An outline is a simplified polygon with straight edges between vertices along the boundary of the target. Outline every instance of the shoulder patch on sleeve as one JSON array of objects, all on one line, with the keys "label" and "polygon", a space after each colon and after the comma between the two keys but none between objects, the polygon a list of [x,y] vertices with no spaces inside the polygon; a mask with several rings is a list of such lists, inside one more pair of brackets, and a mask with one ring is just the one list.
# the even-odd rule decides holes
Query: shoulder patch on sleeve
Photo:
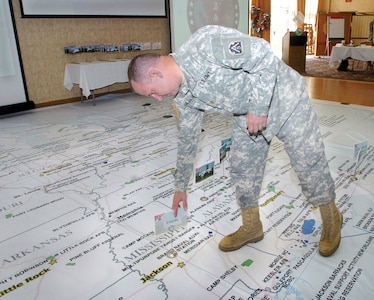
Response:
[{"label": "shoulder patch on sleeve", "polygon": [[213,55],[219,60],[226,60],[224,59],[231,60],[242,59],[250,55],[251,42],[249,37],[244,37],[238,36],[240,37],[220,37],[212,39],[212,47]]},{"label": "shoulder patch on sleeve", "polygon": [[227,46],[228,47],[227,50],[229,54],[236,56],[242,55],[244,52],[243,46],[243,42],[241,40],[238,40],[234,41],[230,41]]}]

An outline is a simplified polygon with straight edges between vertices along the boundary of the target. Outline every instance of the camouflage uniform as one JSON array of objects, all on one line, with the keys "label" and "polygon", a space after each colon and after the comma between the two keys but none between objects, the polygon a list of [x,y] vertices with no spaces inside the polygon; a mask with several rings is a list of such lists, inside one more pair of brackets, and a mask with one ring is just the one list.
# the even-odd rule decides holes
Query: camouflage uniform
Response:
[{"label": "camouflage uniform", "polygon": [[[271,139],[276,136],[284,142],[286,150],[290,157],[292,165],[300,180],[304,195],[312,205],[325,204],[335,199],[335,190],[324,152],[324,148],[315,113],[311,107],[305,87],[305,79],[275,56],[266,40],[249,36],[233,29],[216,26],[205,26],[197,31],[179,50],[172,54],[184,75],[184,80],[174,101],[180,113],[178,121],[179,132],[177,166],[175,177],[175,191],[186,191],[192,172],[204,111],[216,111],[233,115],[231,156],[231,176],[236,188],[236,197],[241,208],[252,208],[258,206],[258,199],[264,174],[265,166]],[[256,137],[249,135],[246,124],[246,112],[268,117],[266,130]]]}]

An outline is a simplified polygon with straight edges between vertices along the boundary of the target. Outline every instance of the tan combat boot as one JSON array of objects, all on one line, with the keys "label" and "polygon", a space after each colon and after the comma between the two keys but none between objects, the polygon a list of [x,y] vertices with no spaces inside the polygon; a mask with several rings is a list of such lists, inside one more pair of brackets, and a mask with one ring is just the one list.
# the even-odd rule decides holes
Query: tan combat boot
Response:
[{"label": "tan combat boot", "polygon": [[335,205],[335,200],[328,203],[319,206],[322,220],[322,231],[320,240],[319,245],[319,253],[323,256],[330,256],[336,251],[339,246],[341,237],[341,230],[343,217]]},{"label": "tan combat boot", "polygon": [[219,249],[226,252],[236,250],[249,243],[254,243],[263,239],[264,235],[259,213],[259,207],[254,208],[241,208],[243,225],[235,232],[230,234],[226,236],[220,241],[219,245]]}]

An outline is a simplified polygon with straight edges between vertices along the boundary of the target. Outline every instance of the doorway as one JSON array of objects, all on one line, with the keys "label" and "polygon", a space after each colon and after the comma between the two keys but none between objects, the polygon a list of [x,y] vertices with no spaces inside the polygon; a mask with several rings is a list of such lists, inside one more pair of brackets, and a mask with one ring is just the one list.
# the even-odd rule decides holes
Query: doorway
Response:
[{"label": "doorway", "polygon": [[[294,19],[297,14],[297,0],[289,0],[277,1],[273,0],[271,3],[271,12],[270,43],[273,50],[278,57],[282,58],[282,40],[284,36],[288,31],[292,31],[296,30],[296,24]],[[314,45],[315,28],[317,11],[318,7],[318,0],[306,0],[305,5],[304,23],[309,25],[308,26],[313,31],[308,35],[311,40],[311,44]],[[314,53],[314,48],[308,51]]]}]

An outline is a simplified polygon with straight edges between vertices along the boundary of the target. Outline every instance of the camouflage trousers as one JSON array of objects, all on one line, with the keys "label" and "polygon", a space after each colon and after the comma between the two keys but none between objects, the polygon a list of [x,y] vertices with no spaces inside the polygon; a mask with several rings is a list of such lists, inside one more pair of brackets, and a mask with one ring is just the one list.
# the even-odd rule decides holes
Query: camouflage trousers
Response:
[{"label": "camouflage trousers", "polygon": [[[309,204],[316,206],[327,203],[335,199],[335,188],[324,151],[324,147],[317,121],[316,114],[310,104],[308,95],[304,92],[303,97],[294,111],[288,119],[280,128],[272,129],[275,134],[284,144],[285,149],[290,159],[290,163],[300,182],[302,191]],[[261,134],[256,137],[250,136],[243,124],[246,124],[246,116],[239,116],[233,118],[232,133],[232,142],[230,158],[230,167],[231,177],[235,186],[238,205],[242,208],[252,208],[258,206],[258,198],[260,194],[266,164],[269,150],[270,144]]]}]

